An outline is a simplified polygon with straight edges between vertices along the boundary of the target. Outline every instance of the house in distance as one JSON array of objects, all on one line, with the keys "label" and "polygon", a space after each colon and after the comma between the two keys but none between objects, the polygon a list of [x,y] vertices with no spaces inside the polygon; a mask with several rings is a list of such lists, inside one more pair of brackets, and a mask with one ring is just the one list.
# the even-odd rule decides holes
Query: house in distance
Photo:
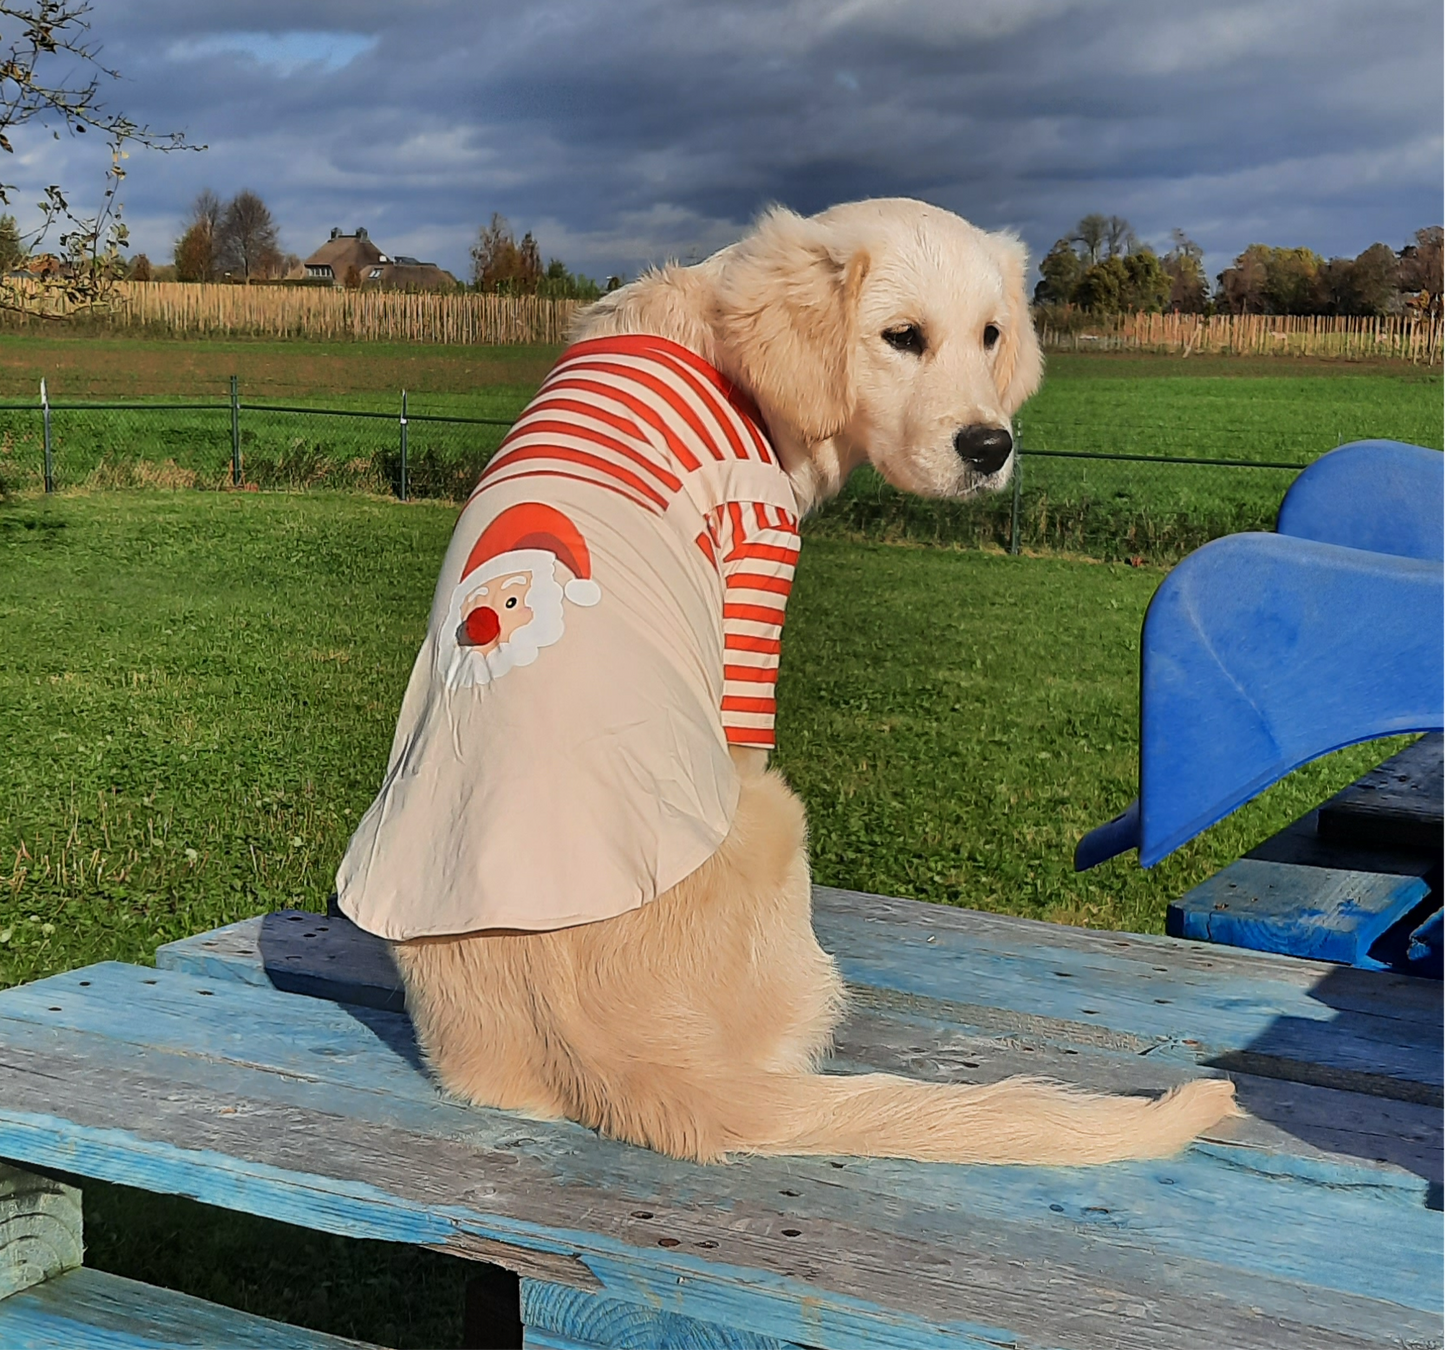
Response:
[{"label": "house in distance", "polygon": [[352,286],[356,288],[423,291],[450,290],[458,285],[453,275],[433,263],[420,261],[412,257],[386,254],[370,238],[365,228],[357,227],[353,234],[343,234],[339,228],[332,228],[329,240],[302,263],[304,280],[329,281],[336,287]]}]

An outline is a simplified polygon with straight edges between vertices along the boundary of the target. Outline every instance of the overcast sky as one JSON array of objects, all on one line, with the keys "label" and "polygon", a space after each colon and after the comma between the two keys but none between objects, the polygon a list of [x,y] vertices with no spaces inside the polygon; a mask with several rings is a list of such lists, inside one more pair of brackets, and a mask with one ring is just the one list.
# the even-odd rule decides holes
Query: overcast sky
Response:
[{"label": "overcast sky", "polygon": [[[865,195],[915,195],[1024,238],[1037,258],[1085,212],[1121,213],[1161,252],[1178,226],[1204,246],[1211,276],[1250,242],[1309,246],[1326,255],[1353,255],[1379,239],[1397,248],[1442,215],[1442,5],[1424,0],[838,0],[526,0],[503,5],[473,0],[98,0],[91,34],[125,79],[108,92],[108,103],[160,131],[183,130],[205,153],[132,156],[124,200],[135,249],[167,262],[190,200],[206,185],[224,197],[249,186],[273,208],[285,249],[306,256],[336,227],[365,226],[380,245],[469,275],[468,246],[494,210],[537,237],[543,253],[598,278],[671,258],[701,257],[738,236],[761,207],[776,200],[806,213]],[[83,197],[99,176],[90,145],[30,133],[5,169],[22,208],[43,182],[63,181]]]}]

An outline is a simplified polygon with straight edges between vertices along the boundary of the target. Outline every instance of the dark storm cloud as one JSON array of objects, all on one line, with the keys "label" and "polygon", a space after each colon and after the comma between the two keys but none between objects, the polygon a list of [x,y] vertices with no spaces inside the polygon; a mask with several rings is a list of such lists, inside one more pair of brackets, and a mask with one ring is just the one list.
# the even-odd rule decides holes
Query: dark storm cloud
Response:
[{"label": "dark storm cloud", "polygon": [[[309,253],[333,225],[365,224],[387,247],[428,257],[464,274],[468,241],[494,209],[537,233],[543,250],[589,272],[635,271],[647,260],[703,254],[735,237],[761,205],[779,200],[805,212],[863,195],[922,195],[990,227],[1015,227],[1038,254],[1088,210],[1127,215],[1142,236],[1162,245],[1177,225],[1205,244],[1213,271],[1253,240],[1352,254],[1379,238],[1395,246],[1441,215],[1441,15],[1437,6],[1357,0],[1076,3],[1072,0],[880,0],[739,4],[684,0],[564,0],[516,7],[434,0],[403,5],[303,0],[288,4],[110,0],[92,16],[107,59],[128,76],[114,102],[159,128],[183,127],[211,147],[204,155],[136,158],[127,193],[136,246],[166,257],[187,203],[204,183],[225,194],[250,185],[274,207],[287,248]],[[27,171],[37,183],[75,148],[32,145]]]}]

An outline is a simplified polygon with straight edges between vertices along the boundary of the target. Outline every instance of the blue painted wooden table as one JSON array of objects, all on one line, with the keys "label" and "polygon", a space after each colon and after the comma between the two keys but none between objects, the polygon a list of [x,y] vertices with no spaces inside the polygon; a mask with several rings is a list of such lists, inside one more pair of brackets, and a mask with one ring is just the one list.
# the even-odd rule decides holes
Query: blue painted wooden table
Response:
[{"label": "blue painted wooden table", "polygon": [[[527,1346],[824,1347],[1311,1347],[1441,1345],[1441,985],[1431,981],[1169,939],[1092,932],[820,888],[816,896],[819,937],[839,959],[854,995],[832,1070],[886,1069],[938,1081],[985,1081],[1026,1070],[1097,1088],[1152,1093],[1196,1075],[1230,1072],[1249,1118],[1228,1122],[1176,1159],[1085,1169],[951,1167],[882,1160],[776,1159],[697,1167],[609,1141],[568,1123],[541,1123],[448,1101],[421,1068],[386,950],[339,919],[295,913],[266,916],[162,949],[156,970],[108,962],[0,993],[0,1160],[167,1192],[336,1233],[417,1244],[519,1272]],[[33,1329],[79,1270],[0,1300],[0,1345],[74,1345]],[[102,1344],[215,1344],[158,1335]]]},{"label": "blue painted wooden table", "polygon": [[1442,795],[1445,785],[1445,737],[1437,732],[1420,738],[1320,806],[1168,906],[1167,929],[1173,935],[1375,969],[1392,969],[1441,978],[1440,916],[1442,883]]}]

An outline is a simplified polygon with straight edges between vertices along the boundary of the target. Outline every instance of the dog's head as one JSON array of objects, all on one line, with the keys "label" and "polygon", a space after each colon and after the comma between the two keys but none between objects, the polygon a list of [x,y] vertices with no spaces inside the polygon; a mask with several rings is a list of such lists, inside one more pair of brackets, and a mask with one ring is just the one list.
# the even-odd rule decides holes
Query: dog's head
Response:
[{"label": "dog's head", "polygon": [[758,402],[796,480],[802,475],[814,501],[837,490],[852,468],[866,459],[899,488],[930,496],[968,496],[1006,484],[1013,465],[1012,415],[1039,385],[1043,363],[1025,297],[1026,252],[1016,237],[983,232],[945,210],[902,198],[841,205],[809,219],[780,208],[766,213],[753,233],[709,262],[715,269],[713,324],[719,362]]}]

